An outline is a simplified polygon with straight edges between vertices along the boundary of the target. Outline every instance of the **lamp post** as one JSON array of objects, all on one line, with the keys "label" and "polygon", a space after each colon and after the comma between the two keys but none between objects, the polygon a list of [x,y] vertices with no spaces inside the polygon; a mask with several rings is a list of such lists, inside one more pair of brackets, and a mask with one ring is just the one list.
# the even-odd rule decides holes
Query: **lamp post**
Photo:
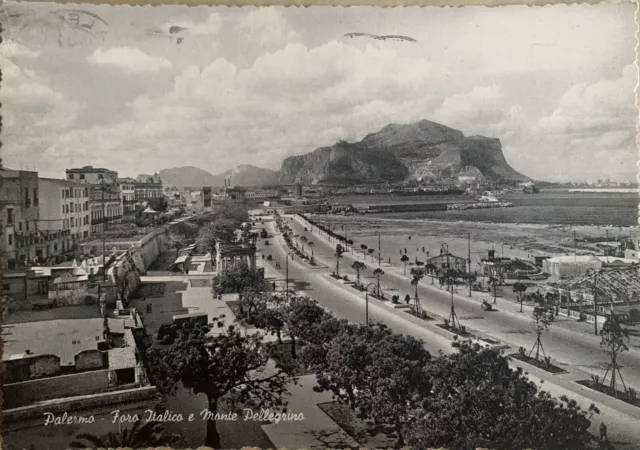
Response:
[{"label": "lamp post", "polygon": [[377,286],[375,285],[377,284],[372,282],[367,285],[365,289],[365,309],[366,321],[366,325],[369,326],[369,313],[368,302],[369,304],[368,297],[368,290],[370,286]]},{"label": "lamp post", "polygon": [[[285,255],[285,273],[286,281],[285,279],[286,291],[286,298],[288,301],[289,297],[289,286],[288,267],[288,259],[290,255],[295,252],[290,252]],[[293,260],[293,255],[292,258]]]}]

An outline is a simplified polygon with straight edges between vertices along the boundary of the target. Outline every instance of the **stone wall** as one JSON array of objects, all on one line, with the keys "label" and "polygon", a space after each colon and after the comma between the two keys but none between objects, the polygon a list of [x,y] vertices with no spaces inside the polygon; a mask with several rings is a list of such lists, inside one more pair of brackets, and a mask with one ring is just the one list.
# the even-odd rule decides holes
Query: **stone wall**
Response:
[{"label": "stone wall", "polygon": [[140,402],[155,398],[157,390],[155,386],[148,387],[123,389],[116,391],[84,396],[80,398],[64,399],[55,403],[46,405],[35,405],[11,409],[5,404],[3,410],[3,420],[7,422],[13,422],[35,418],[42,419],[45,412],[49,412],[55,414],[61,414],[65,412],[82,411],[113,405],[132,402]]},{"label": "stone wall", "polygon": [[74,374],[45,378],[17,383],[7,384],[3,385],[4,393],[4,400],[3,409],[9,409],[28,405],[40,401],[64,397],[84,395],[101,392],[108,388],[108,370],[99,370]]},{"label": "stone wall", "polygon": [[54,355],[40,355],[19,359],[3,361],[2,365],[3,369],[3,384],[19,382],[33,378],[51,376],[59,374],[61,370],[60,365],[60,358]]}]

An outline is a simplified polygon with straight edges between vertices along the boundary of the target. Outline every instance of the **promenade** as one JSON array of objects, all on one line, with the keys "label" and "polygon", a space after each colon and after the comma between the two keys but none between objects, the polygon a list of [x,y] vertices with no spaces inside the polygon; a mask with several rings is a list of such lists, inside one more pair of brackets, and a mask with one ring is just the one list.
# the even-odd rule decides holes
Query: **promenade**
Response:
[{"label": "promenade", "polygon": [[[585,330],[574,330],[575,321],[560,318],[543,337],[544,348],[553,358],[555,364],[566,369],[567,373],[554,375],[530,365],[513,361],[512,366],[520,366],[531,375],[533,381],[542,382],[545,389],[555,396],[567,395],[586,408],[593,401],[603,412],[594,419],[592,431],[596,434],[601,420],[606,421],[610,436],[615,437],[619,448],[640,448],[640,431],[637,426],[640,415],[640,409],[579,385],[575,381],[590,378],[591,374],[603,375],[607,358],[599,346],[600,338]],[[290,284],[303,283],[308,294],[336,315],[355,322],[364,323],[364,295],[330,277],[329,273],[335,269],[334,244],[319,235],[304,230],[305,225],[292,218],[288,222],[296,234],[305,235],[315,243],[314,252],[316,259],[327,267],[311,268],[296,258],[288,263]],[[520,305],[498,299],[498,312],[483,312],[480,306],[481,298],[475,291],[472,298],[455,295],[456,311],[461,323],[474,333],[492,337],[512,347],[506,351],[514,354],[519,346],[530,349],[535,338],[531,331],[531,308],[525,307],[524,313],[519,312]],[[369,313],[371,321],[383,321],[395,331],[422,339],[427,349],[434,354],[451,352],[451,337],[434,325],[449,315],[452,294],[430,285],[430,280],[421,282],[418,290],[423,308],[438,317],[436,321],[425,322],[404,312],[392,309],[383,303],[370,298]],[[405,292],[413,295],[414,289],[400,269],[382,263],[385,274],[381,279],[382,288],[388,297],[396,292],[403,299]],[[285,257],[288,250],[273,223],[266,223],[272,246],[258,248],[274,258],[272,265],[279,261],[283,272]],[[623,374],[628,385],[639,386],[637,352],[624,353]],[[340,263],[340,274],[347,274],[351,280],[355,280],[355,274],[350,266],[357,257],[346,252]],[[368,268],[360,275],[364,284],[375,280],[371,271],[378,266],[367,261]]]}]

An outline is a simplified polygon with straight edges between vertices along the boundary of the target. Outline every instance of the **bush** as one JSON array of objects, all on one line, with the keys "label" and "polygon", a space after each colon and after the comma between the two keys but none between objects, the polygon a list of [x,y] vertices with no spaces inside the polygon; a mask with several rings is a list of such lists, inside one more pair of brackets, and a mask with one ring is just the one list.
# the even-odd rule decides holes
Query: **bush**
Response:
[{"label": "bush", "polygon": [[392,303],[397,304],[399,303],[399,295],[393,295],[391,299],[392,301]]},{"label": "bush", "polygon": [[586,321],[587,317],[585,313],[584,312],[580,312],[579,319],[579,321],[584,322],[582,321]]},{"label": "bush", "polygon": [[268,261],[272,261],[273,257],[272,259],[272,255],[268,255],[267,258]]},{"label": "bush", "polygon": [[86,297],[85,295],[84,301],[85,305],[94,305],[96,304],[96,300],[93,296],[87,295]]},{"label": "bush", "polygon": [[635,322],[640,322],[640,310],[635,308],[629,310],[629,317],[630,321]]},{"label": "bush", "polygon": [[349,279],[347,275],[344,275],[343,278],[344,281],[349,281]]},{"label": "bush", "polygon": [[264,244],[266,246],[270,245],[270,243],[267,239],[266,241],[265,239]]}]

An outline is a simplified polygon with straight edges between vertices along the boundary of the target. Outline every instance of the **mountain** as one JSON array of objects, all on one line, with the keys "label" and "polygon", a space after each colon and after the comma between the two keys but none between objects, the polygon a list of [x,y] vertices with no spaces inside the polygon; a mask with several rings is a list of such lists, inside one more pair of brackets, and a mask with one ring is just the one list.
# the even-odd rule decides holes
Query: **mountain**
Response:
[{"label": "mountain", "polygon": [[505,160],[499,139],[480,136],[465,137],[461,131],[429,121],[425,120],[412,124],[391,124],[355,143],[339,142],[331,147],[322,147],[308,154],[286,158],[281,165],[280,178],[281,184],[303,183],[307,184],[332,183],[397,182],[428,179],[441,180],[456,177],[459,173],[477,169],[486,179],[520,181],[528,178],[513,169]]},{"label": "mountain", "polygon": [[181,167],[161,170],[159,174],[164,186],[174,186],[180,189],[187,187],[201,187],[205,186],[218,187],[223,187],[225,183],[224,179],[231,179],[231,186],[261,186],[274,185],[278,183],[278,173],[274,171],[246,164],[243,164],[216,175],[213,175],[205,170],[191,166]]}]

